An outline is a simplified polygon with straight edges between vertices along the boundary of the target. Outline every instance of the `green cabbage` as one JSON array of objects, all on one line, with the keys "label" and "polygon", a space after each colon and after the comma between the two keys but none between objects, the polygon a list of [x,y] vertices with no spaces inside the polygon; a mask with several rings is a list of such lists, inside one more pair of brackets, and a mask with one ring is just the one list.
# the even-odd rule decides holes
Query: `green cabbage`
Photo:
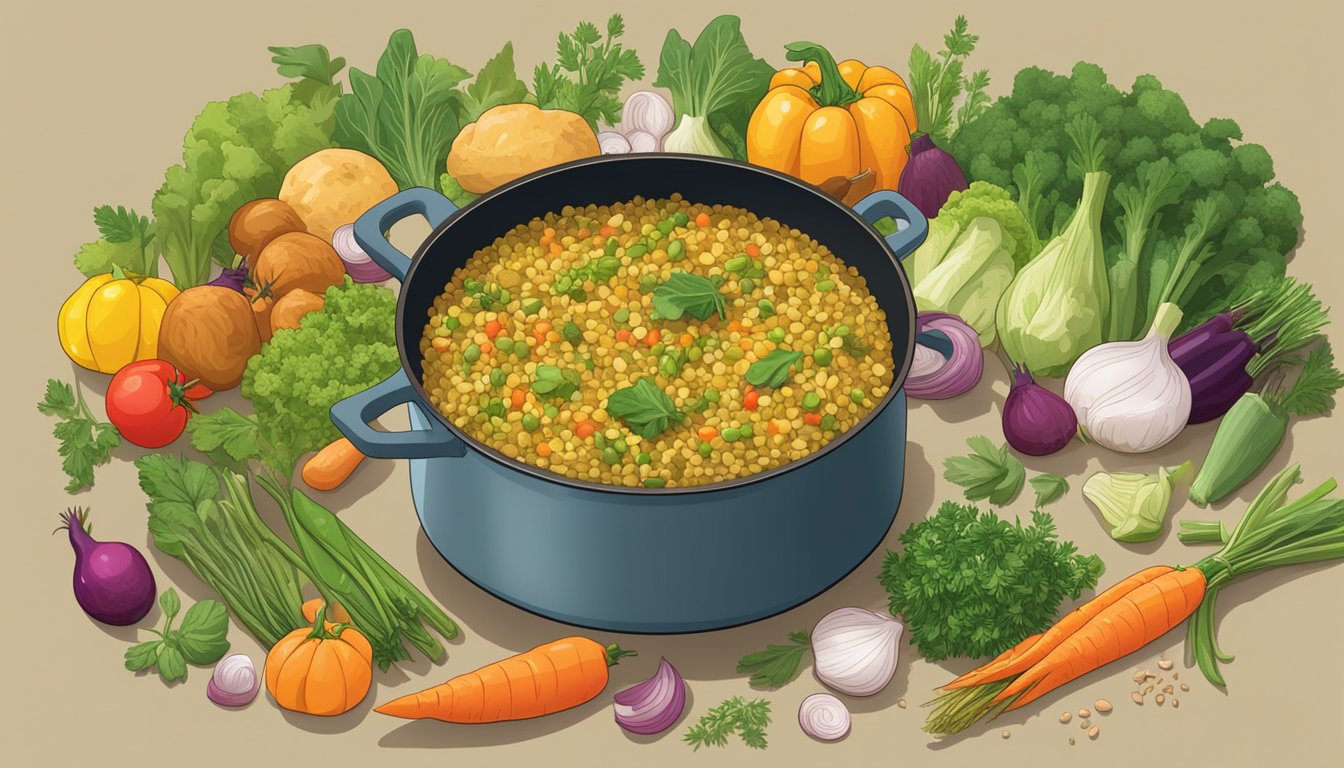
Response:
[{"label": "green cabbage", "polygon": [[[1016,270],[1026,265],[1037,253],[1033,248],[1034,238],[1025,217],[1008,190],[988,182],[977,181],[970,184],[969,189],[952,192],[938,213],[937,220],[945,219],[963,226],[976,217],[990,217],[999,224],[1015,245],[1009,247]],[[1034,243],[1037,250],[1040,244]]]},{"label": "green cabbage", "polygon": [[964,227],[941,215],[931,221],[929,235],[911,257],[908,266],[917,308],[921,311],[947,312],[958,316],[978,333],[982,346],[989,346],[995,341],[995,317],[1000,298],[1013,279],[1015,268],[1012,254],[1016,244],[995,219],[987,217],[971,218]]}]

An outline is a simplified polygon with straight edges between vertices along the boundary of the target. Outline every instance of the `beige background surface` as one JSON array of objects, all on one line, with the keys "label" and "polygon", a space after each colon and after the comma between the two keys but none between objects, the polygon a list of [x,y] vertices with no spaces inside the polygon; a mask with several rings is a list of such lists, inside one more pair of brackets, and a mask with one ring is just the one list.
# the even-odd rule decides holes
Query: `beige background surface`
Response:
[{"label": "beige background surface", "polygon": [[[279,712],[264,695],[246,711],[222,712],[203,697],[209,670],[193,668],[186,683],[173,687],[124,671],[121,656],[136,630],[103,628],[82,616],[70,594],[71,552],[51,531],[59,511],[72,503],[93,505],[99,538],[132,541],[149,554],[163,586],[173,582],[189,601],[212,596],[183,566],[150,550],[129,446],[98,472],[96,489],[73,499],[65,494],[48,420],[33,409],[46,377],[72,375],[51,327],[57,306],[80,281],[69,260],[80,244],[96,237],[88,212],[97,203],[127,204],[145,211],[166,167],[180,159],[180,137],[205,102],[277,83],[265,45],[322,42],[360,68],[371,68],[392,29],[410,25],[421,48],[474,69],[512,38],[522,72],[552,55],[556,31],[619,9],[651,76],[669,23],[692,35],[716,12],[735,7],[754,51],[780,65],[784,42],[813,38],[839,54],[903,69],[911,42],[934,46],[959,10],[984,39],[972,63],[991,69],[995,96],[1009,89],[1013,71],[1030,64],[1065,71],[1080,57],[1097,62],[1123,87],[1148,71],[1185,96],[1196,118],[1229,115],[1274,154],[1280,178],[1301,196],[1307,231],[1290,269],[1344,309],[1338,216],[1340,202],[1338,4],[1225,2],[1217,12],[1181,3],[1116,3],[1088,12],[1073,3],[699,3],[565,2],[543,11],[510,2],[409,4],[397,2],[299,4],[238,1],[208,4],[8,4],[0,53],[7,107],[0,128],[6,152],[1,210],[9,281],[1,303],[9,357],[0,384],[8,404],[3,467],[4,661],[0,753],[22,765],[62,765],[97,756],[106,764],[191,766],[282,763],[449,765],[764,764],[1009,765],[1262,764],[1325,765],[1337,742],[1341,713],[1344,568],[1297,568],[1260,576],[1228,589],[1220,602],[1220,641],[1239,658],[1225,668],[1230,691],[1218,693],[1193,670],[1177,667],[1192,688],[1178,711],[1130,704],[1128,674],[1162,654],[1181,659],[1184,633],[1174,631],[1131,660],[1048,696],[1037,706],[950,743],[934,744],[920,730],[919,702],[965,663],[928,664],[905,646],[895,682],[872,700],[852,701],[853,732],[830,747],[809,741],[794,723],[798,701],[821,688],[809,672],[770,697],[776,713],[768,751],[755,753],[739,745],[692,754],[675,731],[655,740],[627,737],[611,723],[610,694],[651,673],[660,654],[674,661],[690,679],[692,719],[728,695],[752,693],[733,669],[735,660],[843,605],[884,606],[875,556],[831,592],[783,616],[731,631],[675,637],[603,637],[638,648],[641,656],[617,667],[607,694],[581,708],[532,722],[474,727],[396,721],[369,714],[369,706],[569,632],[566,627],[518,611],[476,590],[437,558],[415,525],[403,462],[374,463],[330,502],[361,535],[445,605],[465,629],[443,667],[417,662],[377,677],[374,693],[354,712],[331,721]],[[1198,557],[1170,536],[1155,544],[1125,547],[1110,541],[1076,489],[1099,467],[1142,469],[1201,457],[1214,425],[1203,425],[1155,456],[1133,460],[1078,446],[1028,468],[1066,474],[1075,490],[1052,510],[1063,535],[1106,560],[1106,584],[1150,563],[1190,563]],[[911,408],[906,499],[892,535],[954,493],[936,471],[969,434],[996,435],[1006,376],[996,367],[976,392],[954,403]],[[1313,482],[1341,472],[1338,417],[1296,424],[1270,470],[1297,460]],[[1095,744],[1055,720],[1060,711],[1086,705],[1101,695],[1117,703]],[[1182,508],[1174,517],[1237,519],[1249,492],[1214,513]],[[236,649],[261,660],[260,648],[236,625],[229,635]],[[105,378],[83,374],[86,387],[101,393]],[[1029,511],[1028,493],[1008,513]]]}]

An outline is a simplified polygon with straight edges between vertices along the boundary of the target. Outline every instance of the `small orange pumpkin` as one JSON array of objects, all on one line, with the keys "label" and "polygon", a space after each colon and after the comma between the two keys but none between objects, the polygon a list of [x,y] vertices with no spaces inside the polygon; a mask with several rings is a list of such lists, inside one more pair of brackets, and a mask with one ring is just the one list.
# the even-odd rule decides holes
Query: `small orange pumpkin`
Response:
[{"label": "small orange pumpkin", "polygon": [[331,625],[325,621],[326,609],[314,610],[313,627],[295,630],[284,637],[270,650],[265,663],[265,678],[267,689],[278,705],[292,711],[321,716],[339,715],[355,707],[369,692],[372,679],[372,649],[368,640],[357,630],[345,624]]}]

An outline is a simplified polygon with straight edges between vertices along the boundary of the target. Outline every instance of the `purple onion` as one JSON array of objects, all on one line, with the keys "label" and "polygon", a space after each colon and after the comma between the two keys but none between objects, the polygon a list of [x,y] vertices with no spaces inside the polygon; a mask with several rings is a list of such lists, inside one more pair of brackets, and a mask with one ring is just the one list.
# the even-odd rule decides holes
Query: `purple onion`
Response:
[{"label": "purple onion", "polygon": [[208,285],[226,287],[242,293],[248,277],[248,270],[244,263],[236,268],[224,268],[220,274],[206,284]]},{"label": "purple onion", "polygon": [[952,156],[936,146],[929,134],[922,134],[910,144],[910,157],[900,177],[897,191],[915,205],[930,220],[935,217],[952,192],[968,189],[968,184],[964,174]]},{"label": "purple onion", "polygon": [[391,276],[365,252],[354,238],[353,225],[347,224],[338,228],[332,235],[332,244],[345,266],[347,272],[356,283],[374,283],[388,280]]},{"label": "purple onion", "polygon": [[1020,366],[1015,368],[1012,386],[1003,408],[1002,420],[1004,436],[1011,447],[1024,454],[1036,456],[1049,455],[1062,449],[1075,437],[1078,427],[1077,415],[1065,399],[1036,383],[1028,370]]},{"label": "purple onion", "polygon": [[260,687],[260,679],[250,658],[244,654],[234,654],[226,657],[217,663],[207,687],[207,699],[223,707],[236,708],[245,706],[255,699]]},{"label": "purple onion", "polygon": [[1232,331],[1235,319],[1233,312],[1225,312],[1214,316],[1200,325],[1172,339],[1168,344],[1168,353],[1179,366],[1182,355],[1188,355],[1191,351],[1203,346],[1217,336]]},{"label": "purple onion", "polygon": [[1232,327],[1235,319],[1227,312],[1173,340],[1168,349],[1172,358],[1191,383],[1192,408],[1188,423],[1193,424],[1209,422],[1224,415],[1240,397],[1252,388],[1254,381],[1247,371],[1247,366],[1261,349],[1247,333]]},{"label": "purple onion", "polygon": [[686,702],[686,686],[678,671],[663,657],[657,671],[653,677],[615,695],[613,707],[616,721],[622,728],[635,734],[648,735],[660,733],[673,726],[683,713]]},{"label": "purple onion", "polygon": [[133,625],[145,617],[156,599],[156,586],[153,574],[143,555],[131,545],[121,542],[97,542],[86,530],[87,510],[76,508],[61,514],[62,525],[56,530],[67,530],[76,557],[73,582],[74,594],[79,605],[89,616],[102,623],[118,626]]},{"label": "purple onion", "polygon": [[917,316],[916,345],[911,370],[904,383],[904,390],[911,396],[919,399],[938,400],[956,397],[974,388],[981,378],[983,371],[983,354],[977,332],[954,314],[935,312],[922,312]]}]

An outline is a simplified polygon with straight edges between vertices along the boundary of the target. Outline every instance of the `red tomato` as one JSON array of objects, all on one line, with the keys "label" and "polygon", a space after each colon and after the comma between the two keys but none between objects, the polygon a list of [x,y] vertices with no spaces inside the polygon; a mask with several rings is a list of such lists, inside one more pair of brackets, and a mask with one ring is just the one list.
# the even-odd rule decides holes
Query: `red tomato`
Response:
[{"label": "red tomato", "polygon": [[170,444],[182,434],[189,416],[197,411],[192,402],[209,396],[213,391],[190,381],[169,362],[157,358],[128,364],[115,374],[108,388],[105,405],[108,419],[125,439],[141,447],[157,448]]}]

